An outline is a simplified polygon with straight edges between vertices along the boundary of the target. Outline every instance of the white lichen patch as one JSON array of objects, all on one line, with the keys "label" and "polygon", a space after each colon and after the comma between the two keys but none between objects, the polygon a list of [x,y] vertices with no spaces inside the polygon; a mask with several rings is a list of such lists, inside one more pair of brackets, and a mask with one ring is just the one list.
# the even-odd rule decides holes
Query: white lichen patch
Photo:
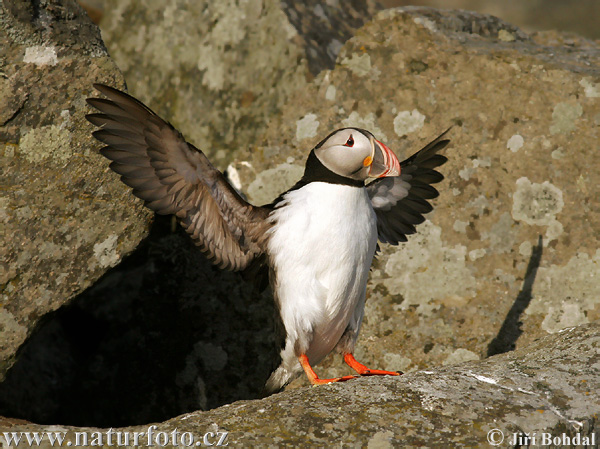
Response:
[{"label": "white lichen patch", "polygon": [[488,199],[484,195],[480,195],[467,203],[466,206],[467,209],[474,209],[477,216],[481,216],[484,214],[485,210],[489,208],[490,204]]},{"label": "white lichen patch", "polygon": [[218,20],[216,20],[211,30],[211,34],[215,42],[222,46],[229,44],[233,46],[240,43],[244,39],[246,38],[247,31],[246,24],[247,14],[241,7],[236,13],[232,13],[231,9],[232,3],[228,5],[223,5],[215,7],[215,11],[218,15]]},{"label": "white lichen patch", "polygon": [[474,168],[480,168],[478,167],[487,168],[491,167],[491,157],[488,156],[480,159],[478,158],[472,160],[472,164]]},{"label": "white lichen patch", "polygon": [[432,32],[437,32],[437,27],[435,23],[431,20],[425,17],[416,17],[412,20],[417,24],[423,26]]},{"label": "white lichen patch", "polygon": [[99,267],[106,268],[114,266],[119,262],[120,258],[117,249],[118,235],[112,234],[102,242],[95,244],[93,249],[94,255],[98,261]]},{"label": "white lichen patch", "polygon": [[284,163],[270,169],[266,170],[258,174],[256,178],[248,187],[247,191],[249,200],[254,204],[259,205],[267,204],[277,197],[280,193],[285,191],[295,184],[302,176],[304,171],[304,167],[299,165]]},{"label": "white lichen patch", "polygon": [[[167,5],[162,13],[163,21],[161,27],[154,27],[151,34],[160,36],[166,30],[175,29],[182,30],[168,39],[155,38],[148,39],[149,32],[141,28],[136,45],[148,51],[148,47],[154,51],[149,52],[167,60],[162,63],[167,65],[170,59],[175,65],[194,61],[198,69],[203,71],[202,84],[215,91],[221,91],[230,84],[243,85],[249,75],[256,76],[256,70],[260,70],[269,57],[266,53],[263,58],[257,57],[252,59],[252,68],[244,73],[244,70],[229,70],[237,52],[226,51],[227,47],[235,48],[250,41],[255,43],[258,48],[267,47],[258,45],[262,36],[260,33],[248,35],[248,22],[261,22],[264,30],[269,28],[270,11],[265,11],[262,2],[254,1],[238,2],[234,0],[222,0],[211,3],[210,7],[205,8],[204,13],[211,16],[206,18],[211,25],[204,34],[201,42],[195,41],[197,34],[185,32],[189,25],[180,21],[189,15],[181,14],[181,7],[176,4]],[[277,42],[272,46],[278,46],[297,33],[290,24],[277,31],[282,35],[281,43]],[[156,48],[157,45],[164,45],[163,42],[168,42],[171,47]]]},{"label": "white lichen patch", "polygon": [[391,441],[394,439],[394,433],[390,431],[379,431],[374,434],[369,440],[367,444],[367,449],[392,449],[394,446]]},{"label": "white lichen patch", "polygon": [[399,137],[405,136],[422,128],[426,117],[422,114],[416,109],[411,110],[413,111],[402,111],[397,114],[393,122],[394,130]]},{"label": "white lichen patch", "polygon": [[542,148],[546,150],[549,150],[551,147],[552,149],[552,144],[551,140],[545,137],[546,136],[541,136]]},{"label": "white lichen patch", "polygon": [[22,136],[19,145],[19,152],[25,159],[31,163],[36,163],[41,162],[49,158],[59,163],[64,163],[68,161],[71,155],[71,133],[61,126],[51,125],[38,128],[34,128]]},{"label": "white lichen patch", "polygon": [[559,236],[563,234],[564,229],[562,224],[558,220],[554,219],[549,224],[546,231],[544,242],[544,246],[547,246],[551,241],[556,240]]},{"label": "white lichen patch", "polygon": [[586,317],[584,312],[578,304],[568,303],[563,303],[558,307],[550,306],[547,311],[548,312],[541,325],[542,329],[550,333],[556,332],[562,329],[576,326],[588,323],[589,321]]},{"label": "white lichen patch", "polygon": [[327,45],[327,52],[329,56],[331,56],[332,60],[335,60],[339,54],[343,46],[343,42],[339,40],[334,38]]},{"label": "white lichen patch", "polygon": [[547,226],[551,224],[555,219],[556,215],[562,211],[564,204],[562,191],[548,181],[541,183],[532,183],[527,177],[521,177],[516,182],[516,190],[513,196],[512,217],[517,221],[522,221],[530,225]]},{"label": "white lichen patch", "polygon": [[344,57],[341,62],[341,65],[347,68],[354,74],[361,77],[368,75],[372,68],[370,55],[366,53],[359,55],[357,53],[353,53],[350,58]]},{"label": "white lichen patch", "polygon": [[402,251],[397,251],[390,255],[385,267],[385,272],[390,278],[382,280],[391,295],[401,294],[405,299],[400,306],[402,310],[414,305],[419,305],[419,309],[426,309],[427,304],[434,300],[442,300],[447,297],[454,296],[463,298],[475,296],[476,279],[466,265],[467,249],[462,244],[451,247],[444,246],[441,237],[441,228],[427,220],[418,227],[419,232],[410,238],[404,245]]},{"label": "white lichen patch", "polygon": [[296,140],[299,141],[309,138],[312,138],[316,136],[319,125],[319,122],[316,115],[312,113],[309,113],[302,118],[296,122]]},{"label": "white lichen patch", "polygon": [[514,134],[507,142],[507,147],[510,151],[515,152],[516,152],[521,148],[522,148],[524,143],[524,139],[521,135],[517,134]]},{"label": "white lichen patch", "polygon": [[491,158],[489,157],[479,159],[475,159],[471,160],[471,166],[466,166],[458,172],[459,176],[464,180],[468,180],[471,178],[478,168],[482,167],[485,168],[489,168],[491,165]]},{"label": "white lichen patch", "polygon": [[493,272],[493,273],[495,280],[509,288],[515,284],[516,280],[516,278],[514,274],[505,272],[505,271],[499,268],[495,268]]},{"label": "white lichen patch", "polygon": [[600,98],[600,83],[593,83],[589,77],[584,77],[579,83],[584,89],[584,93],[586,97],[591,98]]},{"label": "white lichen patch", "polygon": [[482,239],[489,241],[490,248],[496,253],[506,253],[511,251],[514,244],[515,234],[513,230],[514,221],[508,212],[504,212],[499,218],[497,222],[492,225],[489,232],[481,232]]},{"label": "white lichen patch", "polygon": [[453,229],[457,232],[464,234],[466,233],[466,229],[469,224],[467,221],[455,220],[453,227]]},{"label": "white lichen patch", "polygon": [[464,167],[463,169],[459,170],[459,172],[458,173],[461,178],[465,180],[469,180],[475,171],[475,169],[471,167]]},{"label": "white lichen patch", "polygon": [[479,360],[480,358],[477,354],[467,349],[462,348],[458,348],[452,353],[444,360],[443,365],[452,365],[464,362],[469,361]]},{"label": "white lichen patch", "polygon": [[600,249],[598,249],[593,256],[581,251],[570,259],[566,265],[562,266],[553,265],[549,267],[539,267],[532,291],[533,298],[526,311],[527,315],[540,314],[544,316],[542,327],[545,331],[553,333],[565,328],[589,322],[586,312],[597,308],[600,303]]},{"label": "white lichen patch", "polygon": [[32,63],[38,66],[44,66],[49,65],[53,66],[58,63],[58,59],[56,49],[56,47],[51,46],[47,47],[43,46],[35,46],[26,48],[24,57],[22,62],[28,63]]},{"label": "white lichen patch", "polygon": [[498,35],[499,40],[506,42],[511,42],[516,40],[514,39],[516,39],[514,34],[506,30],[502,29],[503,30],[499,30]]},{"label": "white lichen patch", "polygon": [[552,115],[552,123],[550,126],[550,134],[564,134],[573,131],[575,128],[577,119],[583,115],[583,107],[578,103],[561,102],[554,107]]},{"label": "white lichen patch", "polygon": [[481,258],[485,256],[487,251],[485,248],[480,248],[473,250],[469,251],[468,255],[470,260],[474,261]]},{"label": "white lichen patch", "polygon": [[382,140],[387,140],[387,136],[383,132],[376,123],[376,118],[374,113],[370,112],[363,117],[354,110],[347,119],[342,120],[342,124],[346,127],[356,127],[365,129],[373,133],[377,139]]},{"label": "white lichen patch", "polygon": [[565,156],[565,154],[562,147],[560,147],[552,151],[551,155],[552,159],[558,160],[564,158]]},{"label": "white lichen patch", "polygon": [[580,174],[577,179],[576,183],[578,191],[584,193],[584,195],[588,195],[589,194],[588,185],[590,181],[589,177],[585,176],[584,178],[583,174]]},{"label": "white lichen patch", "polygon": [[198,60],[197,65],[198,70],[203,71],[202,80],[202,84],[215,91],[219,91],[223,89],[226,77],[226,68],[220,50],[209,45],[201,47],[201,56]]},{"label": "white lichen patch", "polygon": [[330,101],[334,101],[336,97],[336,87],[333,85],[329,85],[326,90],[325,95],[326,100]]},{"label": "white lichen patch", "polygon": [[530,257],[532,253],[532,246],[531,242],[527,241],[524,242],[519,245],[519,252],[522,256],[526,257]]},{"label": "white lichen patch", "polygon": [[65,109],[61,111],[60,116],[63,121],[60,125],[61,128],[65,128],[67,126],[71,124],[71,114],[69,110]]}]

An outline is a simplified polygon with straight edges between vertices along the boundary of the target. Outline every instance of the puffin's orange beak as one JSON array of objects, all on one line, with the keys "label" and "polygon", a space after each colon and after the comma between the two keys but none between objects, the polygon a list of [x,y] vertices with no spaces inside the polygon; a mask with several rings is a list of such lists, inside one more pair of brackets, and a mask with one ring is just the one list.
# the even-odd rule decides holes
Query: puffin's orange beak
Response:
[{"label": "puffin's orange beak", "polygon": [[399,176],[401,172],[401,169],[399,161],[395,154],[383,143],[375,139],[374,138],[373,153],[373,160],[368,173],[370,177],[377,178],[395,176]]}]

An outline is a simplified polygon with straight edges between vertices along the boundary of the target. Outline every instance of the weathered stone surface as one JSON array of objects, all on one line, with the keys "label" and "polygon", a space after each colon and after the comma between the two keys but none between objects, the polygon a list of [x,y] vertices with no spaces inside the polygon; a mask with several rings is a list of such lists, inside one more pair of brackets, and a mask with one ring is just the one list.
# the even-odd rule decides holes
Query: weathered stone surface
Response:
[{"label": "weathered stone surface", "polygon": [[[172,442],[173,430],[179,443],[183,432],[189,432],[200,443],[207,432],[213,432],[208,441],[215,444],[217,432],[228,432],[227,442],[230,447],[357,447],[381,448],[404,447],[489,447],[488,437],[499,444],[502,431],[506,440],[499,447],[521,447],[527,444],[510,444],[515,434],[536,433],[535,447],[550,447],[542,441],[544,433],[566,442],[565,437],[599,441],[598,415],[600,411],[600,324],[594,323],[573,328],[545,337],[522,349],[485,360],[413,372],[400,377],[378,377],[357,379],[344,383],[287,391],[262,400],[242,401],[206,412],[190,413],[156,425],[152,430],[155,441],[168,441],[167,447],[177,447]],[[107,446],[107,429],[88,428],[48,427],[0,418],[0,427],[6,432],[42,431],[47,430],[68,432],[64,441],[75,442],[75,432],[87,431],[89,440],[98,438]],[[148,425],[113,429],[112,444],[116,443],[116,432],[129,432],[130,443],[123,447],[133,447],[133,432],[146,432],[138,439],[142,446],[147,444]],[[558,444],[551,447],[575,447],[577,444]],[[47,437],[39,447],[50,448]]]},{"label": "weathered stone surface", "polygon": [[542,4],[533,2],[523,2],[519,0],[506,0],[499,2],[492,0],[381,0],[381,4],[386,8],[410,5],[430,7],[444,9],[471,10],[496,16],[507,22],[518,26],[528,32],[551,30],[560,30],[563,37],[571,33],[576,33],[580,36],[596,39],[600,39],[600,30],[597,26],[597,18],[600,14],[600,4],[594,1],[566,2],[562,0],[544,0],[542,10]]},{"label": "weathered stone surface", "polygon": [[[304,78],[282,104],[265,112],[269,126],[253,147],[241,151],[227,173],[255,203],[266,202],[299,178],[308,150],[332,129],[350,124],[370,128],[402,157],[453,123],[453,143],[435,211],[408,243],[397,248],[384,247],[372,274],[364,326],[356,356],[369,365],[416,372],[399,379],[362,379],[348,384],[286,392],[263,401],[239,403],[206,413],[195,413],[161,425],[161,430],[188,429],[198,435],[221,427],[232,432],[232,440],[244,442],[241,431],[275,445],[305,440],[317,445],[348,440],[350,445],[422,444],[430,446],[460,440],[464,445],[481,446],[488,429],[535,431],[548,429],[573,433],[578,420],[587,436],[594,428],[593,413],[597,413],[598,325],[560,333],[567,326],[596,321],[600,315],[598,288],[598,205],[593,194],[598,181],[599,53],[596,43],[552,33],[529,35],[492,17],[462,12],[409,9],[383,12],[343,47],[335,69],[321,73],[309,85]],[[268,297],[258,298],[233,276],[210,269],[183,235],[164,232],[161,239],[138,251],[130,264],[114,270],[75,304],[48,320],[50,330],[42,328],[30,362],[13,371],[21,383],[7,384],[0,399],[45,405],[47,423],[69,405],[72,413],[110,426],[110,407],[126,396],[126,407],[138,407],[138,414],[113,413],[120,422],[133,416],[138,423],[170,396],[160,413],[211,406],[234,399],[255,397],[271,362]],[[337,356],[317,368],[322,376],[348,373]],[[162,112],[167,119],[190,110],[182,103]],[[484,356],[516,347],[522,348],[516,353],[479,362]],[[65,378],[61,395],[37,396]],[[96,416],[90,414],[87,402],[106,408]],[[23,100],[17,94],[5,103],[17,109]],[[121,395],[107,387],[125,379]],[[87,382],[73,395],[67,386]],[[13,429],[42,429],[19,422]],[[203,142],[186,131],[186,136],[201,147]],[[441,366],[474,360],[460,368]],[[478,425],[478,413],[491,424]],[[138,406],[142,397],[147,410]],[[303,386],[304,378],[291,387]]]},{"label": "weathered stone surface", "polygon": [[[445,152],[450,161],[441,168],[447,179],[438,185],[441,192],[434,211],[407,243],[398,247],[384,246],[372,273],[363,328],[356,356],[370,365],[407,371],[463,360],[472,360],[528,343],[534,339],[570,326],[593,321],[600,317],[600,208],[593,191],[600,180],[600,49],[595,43],[582,39],[570,40],[567,46],[556,32],[530,36],[494,17],[460,11],[410,8],[384,11],[364,27],[342,49],[335,70],[323,72],[308,89],[298,93],[273,120],[264,140],[278,143],[239,156],[244,161],[229,168],[254,202],[268,202],[300,174],[308,149],[338,126],[356,125],[370,129],[401,156],[410,154],[452,124],[452,146]],[[332,357],[317,371],[324,376],[342,375],[345,367]]]},{"label": "weathered stone surface", "polygon": [[132,93],[169,120],[220,166],[230,160],[238,149],[251,149],[262,143],[257,140],[273,115],[277,114],[295,90],[309,84],[311,78],[323,69],[332,67],[340,48],[356,29],[369,19],[377,8],[373,0],[354,0],[341,3],[313,0],[308,2],[268,0],[233,1],[157,0],[141,2],[135,0],[106,0],[104,17],[101,23],[103,36],[112,55],[124,74]]},{"label": "weathered stone surface", "polygon": [[98,30],[74,1],[56,2],[29,2],[6,0],[0,7],[0,40],[2,44],[2,76],[0,80],[0,232],[3,236],[0,240],[0,380],[14,361],[15,353],[42,317],[88,287],[136,245],[144,234],[149,216],[121,185],[95,150],[98,146],[90,136],[91,128],[83,118],[88,109],[84,99],[90,95],[94,81],[122,84],[121,74],[106,53]]}]

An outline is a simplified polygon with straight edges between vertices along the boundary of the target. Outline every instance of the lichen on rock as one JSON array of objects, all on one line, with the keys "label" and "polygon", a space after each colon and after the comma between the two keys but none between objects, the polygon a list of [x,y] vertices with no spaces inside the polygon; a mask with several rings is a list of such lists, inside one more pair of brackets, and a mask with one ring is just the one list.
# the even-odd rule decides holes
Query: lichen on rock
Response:
[{"label": "lichen on rock", "polygon": [[[409,156],[453,124],[443,172],[434,210],[404,245],[382,246],[372,269],[365,315],[355,355],[367,365],[410,372],[403,378],[360,379],[343,384],[296,390],[307,383],[301,378],[278,396],[185,415],[160,424],[162,429],[226,428],[235,443],[331,445],[333,440],[356,445],[424,445],[434,440],[479,447],[493,423],[512,433],[524,429],[589,433],[594,428],[598,387],[598,286],[600,208],[595,196],[600,158],[597,148],[600,111],[596,93],[600,78],[598,45],[575,38],[567,45],[545,34],[530,35],[496,18],[463,11],[405,8],[381,12],[346,42],[345,34],[371,16],[353,1],[333,16],[336,2],[247,2],[235,9],[232,2],[125,2],[110,1],[104,27],[134,93],[175,124],[220,167],[230,164],[230,179],[255,204],[267,203],[301,178],[309,150],[335,127],[360,126],[371,130],[401,157]],[[137,244],[146,231],[150,217],[95,152],[83,115],[92,80],[118,85],[123,80],[97,37],[77,43],[72,26],[89,31],[87,21],[61,20],[54,27],[22,28],[2,10],[12,32],[7,56],[18,62],[0,82],[1,153],[11,186],[0,194],[2,229],[17,237],[1,242],[10,262],[0,261],[1,293],[11,301],[0,313],[8,347],[0,368],[7,370],[36,321],[91,284]],[[115,395],[131,415],[144,422],[155,420],[146,413],[191,410],[257,396],[275,353],[269,327],[273,304],[229,273],[217,273],[184,238],[163,221],[163,234],[140,249],[136,260],[113,270],[71,309],[60,309],[109,333],[105,334],[56,316],[39,334],[46,343],[37,342],[40,379],[20,364],[19,389],[4,389],[5,403],[26,404],[27,384],[45,388],[45,402],[36,394],[36,407],[52,415],[68,405],[55,400],[54,382],[76,385],[83,393],[103,384],[86,419]],[[73,330],[92,330],[97,353],[83,351],[64,335]],[[322,377],[349,374],[336,353],[317,367]],[[502,334],[517,351],[484,360],[492,341]],[[39,151],[38,139],[64,145]],[[49,50],[25,50],[39,46],[56,48],[56,61]],[[86,372],[85,381],[75,382],[77,372]],[[130,374],[132,365],[145,375]]]}]

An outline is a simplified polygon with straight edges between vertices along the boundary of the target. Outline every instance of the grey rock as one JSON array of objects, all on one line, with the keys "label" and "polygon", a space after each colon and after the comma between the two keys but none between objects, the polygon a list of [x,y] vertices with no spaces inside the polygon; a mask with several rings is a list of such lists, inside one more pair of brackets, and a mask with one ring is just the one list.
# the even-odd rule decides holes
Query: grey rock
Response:
[{"label": "grey rock", "polygon": [[[528,442],[535,447],[582,447],[571,443],[575,437],[581,442],[598,442],[600,437],[597,416],[600,410],[600,324],[594,323],[573,328],[539,339],[526,348],[480,361],[475,361],[409,373],[399,377],[376,377],[356,379],[343,383],[288,391],[260,400],[239,402],[206,412],[189,413],[155,425],[153,434],[169,441],[168,447],[177,447],[170,440],[176,429],[178,443],[183,433],[188,432],[199,442],[208,431],[208,442],[216,442],[218,433],[228,432],[226,443],[231,447],[329,447],[333,446],[381,448],[406,447],[488,447],[488,438],[500,443],[501,431],[505,439],[501,447],[526,446],[524,433],[535,434],[536,440]],[[107,445],[107,429],[55,426],[51,430],[67,432],[65,440],[75,442],[75,432],[88,432],[88,439],[99,438]],[[49,427],[0,418],[0,427],[7,432],[44,431]],[[112,440],[114,446],[119,431],[124,442],[125,432],[129,432],[130,448],[134,432],[144,432],[139,441],[146,443],[149,425],[113,429]],[[560,438],[560,444],[545,444],[543,438]],[[38,447],[50,447],[48,440]]]},{"label": "grey rock", "polygon": [[105,0],[105,17],[101,22],[103,35],[111,54],[124,73],[132,93],[169,120],[189,139],[205,152],[217,166],[225,167],[239,149],[251,149],[261,144],[260,137],[272,116],[277,114],[296,89],[306,86],[322,69],[332,67],[340,48],[353,32],[370,18],[377,8],[374,1],[353,0],[341,3],[316,0],[307,2],[267,0],[252,0],[242,3],[232,0],[215,2],[207,0],[167,1]]},{"label": "grey rock", "polygon": [[505,0],[500,4],[493,0],[381,0],[382,5],[386,8],[410,5],[426,6],[436,8],[473,10],[482,13],[494,15],[529,32],[549,30],[559,30],[564,38],[570,32],[593,39],[600,39],[600,31],[597,26],[596,19],[600,13],[600,4],[593,1],[571,2],[567,3],[561,0],[545,0],[541,9],[541,4],[516,0]]},{"label": "grey rock", "polygon": [[0,305],[0,380],[14,361],[17,351],[43,316],[60,307],[88,287],[135,246],[146,232],[150,215],[122,189],[117,177],[109,172],[90,134],[91,128],[83,118],[88,109],[84,99],[90,95],[94,80],[122,84],[121,74],[107,54],[97,29],[75,2],[27,2],[7,0],[0,7],[0,40],[2,44],[0,87],[0,218]]}]

